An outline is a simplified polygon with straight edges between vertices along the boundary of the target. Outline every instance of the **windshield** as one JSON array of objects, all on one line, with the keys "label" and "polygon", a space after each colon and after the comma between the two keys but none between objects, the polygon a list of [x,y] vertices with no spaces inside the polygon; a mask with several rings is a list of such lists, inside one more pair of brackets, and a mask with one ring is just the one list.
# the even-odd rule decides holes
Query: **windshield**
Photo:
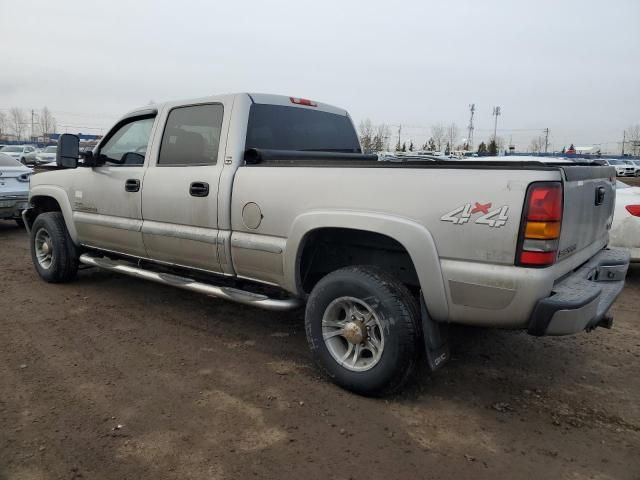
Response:
[{"label": "windshield", "polygon": [[50,147],[46,147],[43,151],[43,153],[55,153],[57,149],[57,147],[55,146],[48,146]]},{"label": "windshield", "polygon": [[1,149],[0,150],[0,151],[5,152],[21,152],[23,151],[23,147],[15,146],[6,146]]},{"label": "windshield", "polygon": [[250,111],[247,134],[246,148],[273,149],[295,151],[316,151],[350,153],[361,153],[360,147],[357,135],[351,121],[348,116],[336,114],[303,108],[264,104],[252,104]]},{"label": "windshield", "polygon": [[615,159],[613,160],[609,160],[609,163],[612,165],[627,165],[628,163],[628,162],[624,160]]},{"label": "windshield", "polygon": [[0,153],[0,167],[12,167],[23,166],[20,162],[5,154]]}]

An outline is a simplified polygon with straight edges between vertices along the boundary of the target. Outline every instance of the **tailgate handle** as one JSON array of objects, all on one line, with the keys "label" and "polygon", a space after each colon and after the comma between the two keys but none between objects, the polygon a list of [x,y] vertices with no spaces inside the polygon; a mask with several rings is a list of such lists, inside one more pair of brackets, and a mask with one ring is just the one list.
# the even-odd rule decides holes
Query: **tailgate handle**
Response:
[{"label": "tailgate handle", "polygon": [[596,188],[595,197],[595,205],[598,206],[602,204],[603,203],[606,191],[604,186],[601,186]]},{"label": "tailgate handle", "polygon": [[190,186],[189,192],[191,196],[198,197],[204,197],[208,196],[209,192],[209,184],[205,182],[193,182]]}]

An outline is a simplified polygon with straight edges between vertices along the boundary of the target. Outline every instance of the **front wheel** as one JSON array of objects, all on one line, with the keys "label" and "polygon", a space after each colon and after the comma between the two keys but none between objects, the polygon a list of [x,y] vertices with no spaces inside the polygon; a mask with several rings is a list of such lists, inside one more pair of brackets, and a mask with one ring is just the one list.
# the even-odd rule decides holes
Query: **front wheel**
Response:
[{"label": "front wheel", "polygon": [[416,301],[404,285],[393,277],[376,267],[354,266],[332,272],[319,281],[308,299],[305,322],[308,342],[315,361],[326,374],[337,384],[347,389],[363,395],[384,395],[399,389],[410,377],[414,369],[419,351],[419,316]]},{"label": "front wheel", "polygon": [[33,264],[40,277],[47,282],[54,283],[60,283],[69,281],[75,278],[78,268],[78,256],[77,249],[69,235],[61,212],[48,212],[39,215],[34,222],[31,229],[30,242],[30,247]]}]

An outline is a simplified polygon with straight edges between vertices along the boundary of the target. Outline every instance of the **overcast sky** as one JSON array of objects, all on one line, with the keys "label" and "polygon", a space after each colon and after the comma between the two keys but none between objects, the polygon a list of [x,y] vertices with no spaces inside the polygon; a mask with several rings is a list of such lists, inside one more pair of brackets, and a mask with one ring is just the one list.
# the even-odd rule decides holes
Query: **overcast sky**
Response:
[{"label": "overcast sky", "polygon": [[125,111],[149,102],[239,91],[254,91],[306,97],[348,108],[356,122],[365,118],[393,125],[403,124],[403,140],[425,141],[429,126],[436,122],[455,122],[466,131],[469,103],[476,103],[476,144],[493,131],[492,106],[502,106],[497,133],[508,140],[510,135],[521,150],[527,148],[532,137],[549,127],[553,145],[603,143],[612,151],[626,126],[640,122],[640,0],[544,0],[350,1],[346,0],[296,1],[150,1],[0,0],[0,109],[5,111],[14,106],[39,109],[46,104],[68,131],[91,133],[93,128],[106,128]]}]

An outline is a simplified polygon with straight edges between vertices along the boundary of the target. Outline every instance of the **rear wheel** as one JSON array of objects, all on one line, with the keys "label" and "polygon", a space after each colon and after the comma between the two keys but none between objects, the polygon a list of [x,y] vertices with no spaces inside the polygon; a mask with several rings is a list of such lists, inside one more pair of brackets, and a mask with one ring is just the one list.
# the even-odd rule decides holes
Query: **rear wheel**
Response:
[{"label": "rear wheel", "polygon": [[315,286],[308,300],[305,320],[307,336],[311,351],[317,364],[335,383],[354,392],[366,395],[384,395],[399,389],[410,377],[414,369],[419,351],[419,317],[417,305],[412,295],[401,282],[378,268],[363,266],[354,266],[338,270],[327,275]]},{"label": "rear wheel", "polygon": [[78,252],[69,235],[62,214],[58,212],[49,212],[38,215],[31,229],[30,245],[32,260],[36,270],[42,279],[51,283],[60,283],[69,281],[75,278],[78,268]]}]

